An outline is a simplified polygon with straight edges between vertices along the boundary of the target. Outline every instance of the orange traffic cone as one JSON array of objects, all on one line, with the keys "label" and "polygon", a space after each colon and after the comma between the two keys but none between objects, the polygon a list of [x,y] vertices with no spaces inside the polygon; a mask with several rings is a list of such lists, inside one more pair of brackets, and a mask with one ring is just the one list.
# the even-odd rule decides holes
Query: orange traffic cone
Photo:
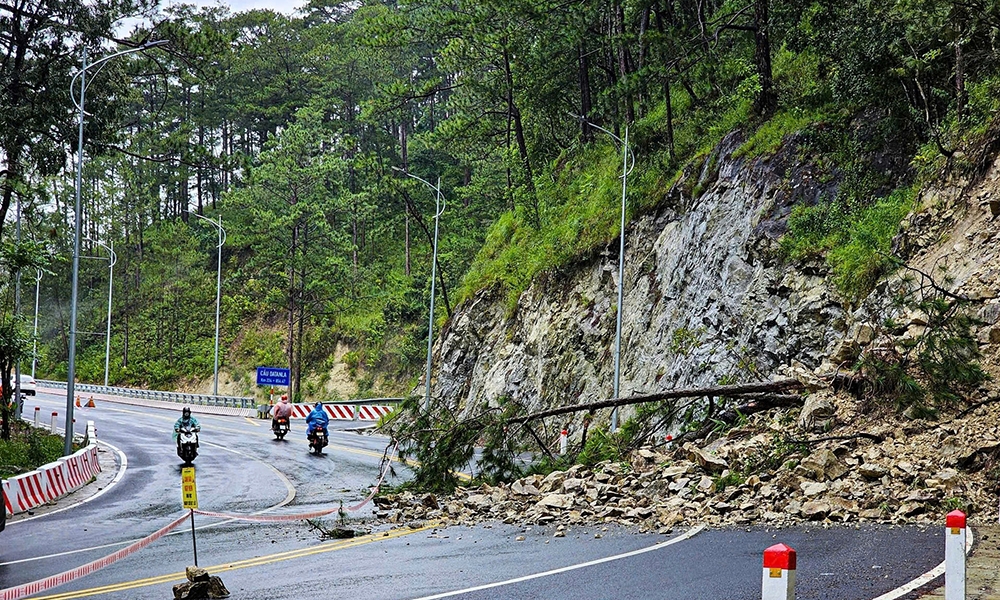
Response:
[{"label": "orange traffic cone", "polygon": [[92,395],[89,399],[89,400],[86,405],[86,407],[90,408],[94,408],[95,406],[95,404]]},{"label": "orange traffic cone", "polygon": [[81,407],[81,404],[79,396],[77,396],[75,400],[75,406],[79,408]]}]

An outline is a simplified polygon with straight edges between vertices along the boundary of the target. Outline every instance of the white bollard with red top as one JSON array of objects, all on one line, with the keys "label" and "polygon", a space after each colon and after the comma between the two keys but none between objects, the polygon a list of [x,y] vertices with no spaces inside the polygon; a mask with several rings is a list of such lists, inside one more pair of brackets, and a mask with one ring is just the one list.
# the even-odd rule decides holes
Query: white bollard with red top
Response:
[{"label": "white bollard with red top", "polygon": [[561,430],[560,441],[560,455],[565,455],[567,451],[568,439],[568,432],[565,428]]},{"label": "white bollard with red top", "polygon": [[34,409],[34,427],[37,429],[39,425],[39,421],[40,407],[36,406]]},{"label": "white bollard with red top", "polygon": [[958,509],[947,514],[946,519],[945,548],[945,600],[966,600],[966,514]]},{"label": "white bollard with red top", "polygon": [[54,434],[56,430],[56,421],[58,414],[58,413],[54,411],[51,413],[50,430]]},{"label": "white bollard with red top", "polygon": [[795,600],[795,585],[796,553],[794,549],[783,544],[777,544],[764,550],[763,561],[762,600]]}]

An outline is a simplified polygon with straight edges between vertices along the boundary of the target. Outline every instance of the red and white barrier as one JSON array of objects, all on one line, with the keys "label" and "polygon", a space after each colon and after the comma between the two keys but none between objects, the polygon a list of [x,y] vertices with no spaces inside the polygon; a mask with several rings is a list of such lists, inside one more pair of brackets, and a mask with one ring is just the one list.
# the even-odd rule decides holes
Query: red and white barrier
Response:
[{"label": "red and white barrier", "polygon": [[796,553],[794,549],[783,544],[776,544],[764,550],[763,562],[762,600],[795,600],[795,587]]},{"label": "red and white barrier", "polygon": [[93,422],[88,422],[88,434],[91,444],[68,457],[63,457],[54,462],[41,466],[37,470],[10,478],[4,482],[4,490],[7,495],[8,513],[13,514],[29,511],[41,505],[55,500],[78,489],[87,483],[101,471],[98,458],[96,442],[96,431],[93,427]]},{"label": "red and white barrier", "polygon": [[58,414],[57,412],[53,411],[51,414],[50,427],[50,431],[55,432],[56,430],[56,422]]},{"label": "red and white barrier", "polygon": [[565,455],[567,451],[568,441],[568,433],[567,429],[562,429],[560,436],[560,447],[559,451],[560,455]]},{"label": "red and white barrier", "polygon": [[4,502],[4,506],[3,508],[8,515],[13,515],[12,497],[12,493],[10,489],[9,481],[3,480],[0,484],[2,488]]},{"label": "red and white barrier", "polygon": [[376,421],[388,415],[394,410],[393,407],[385,405],[358,405],[358,418],[361,420],[371,420]]},{"label": "red and white barrier", "polygon": [[[359,405],[355,406],[342,404],[323,404],[323,408],[331,420],[355,420],[355,409],[357,413],[357,419],[376,421],[392,412],[393,407],[386,405]],[[292,418],[304,418],[313,410],[313,405],[305,403],[292,404]]]},{"label": "red and white barrier", "polygon": [[946,519],[945,546],[945,600],[966,600],[966,514],[958,509],[947,514]]},{"label": "red and white barrier", "polygon": [[36,406],[35,408],[34,406],[34,427],[37,428],[39,427],[39,419],[40,407]]}]

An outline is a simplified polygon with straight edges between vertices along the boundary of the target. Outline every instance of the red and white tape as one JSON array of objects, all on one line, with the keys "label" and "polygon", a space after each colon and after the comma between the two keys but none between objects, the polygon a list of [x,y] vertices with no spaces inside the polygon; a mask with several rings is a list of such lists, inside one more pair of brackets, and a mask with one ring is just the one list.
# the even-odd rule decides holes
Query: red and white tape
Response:
[{"label": "red and white tape", "polygon": [[188,519],[190,515],[186,514],[152,534],[136,542],[109,555],[76,568],[36,581],[6,589],[0,590],[0,600],[18,600],[70,582],[90,574],[134,553],[162,537],[177,527]]}]

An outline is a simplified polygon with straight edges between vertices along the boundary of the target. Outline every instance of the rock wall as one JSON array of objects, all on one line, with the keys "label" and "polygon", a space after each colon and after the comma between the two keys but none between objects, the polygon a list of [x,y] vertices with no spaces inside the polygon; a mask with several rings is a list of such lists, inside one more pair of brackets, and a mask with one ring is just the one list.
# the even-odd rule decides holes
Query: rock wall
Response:
[{"label": "rock wall", "polygon": [[[629,224],[626,233],[620,396],[687,387],[760,380],[793,372],[824,371],[853,362],[884,318],[887,303],[878,289],[868,300],[850,311],[827,283],[825,266],[787,266],[776,260],[776,244],[792,205],[836,193],[835,183],[818,183],[792,148],[766,160],[747,161],[732,155],[743,139],[736,132],[725,139],[702,172],[697,186],[706,190],[695,199],[683,198]],[[466,412],[508,396],[533,410],[612,398],[618,243],[614,242],[605,252],[572,268],[540,278],[522,295],[513,314],[486,292],[460,307],[436,346],[433,395]],[[982,324],[977,331],[986,368],[1000,371],[1000,230],[1000,171],[994,163],[978,181],[952,181],[921,195],[920,207],[904,222],[893,251],[910,258],[910,265],[940,276],[939,283],[970,297]]]},{"label": "rock wall", "polygon": [[[746,161],[731,155],[742,141],[738,133],[726,138],[712,162],[718,170],[703,169],[699,186],[708,188],[702,195],[636,220],[627,228],[621,346],[620,396],[691,386],[766,379],[795,359],[810,368],[818,367],[831,346],[841,338],[845,327],[841,303],[826,287],[822,270],[810,275],[766,259],[783,230],[779,222],[790,195],[788,166]],[[433,395],[465,410],[507,395],[532,410],[612,397],[617,283],[617,243],[604,253],[567,271],[540,278],[523,294],[513,315],[486,292],[459,308],[437,347]]]}]

